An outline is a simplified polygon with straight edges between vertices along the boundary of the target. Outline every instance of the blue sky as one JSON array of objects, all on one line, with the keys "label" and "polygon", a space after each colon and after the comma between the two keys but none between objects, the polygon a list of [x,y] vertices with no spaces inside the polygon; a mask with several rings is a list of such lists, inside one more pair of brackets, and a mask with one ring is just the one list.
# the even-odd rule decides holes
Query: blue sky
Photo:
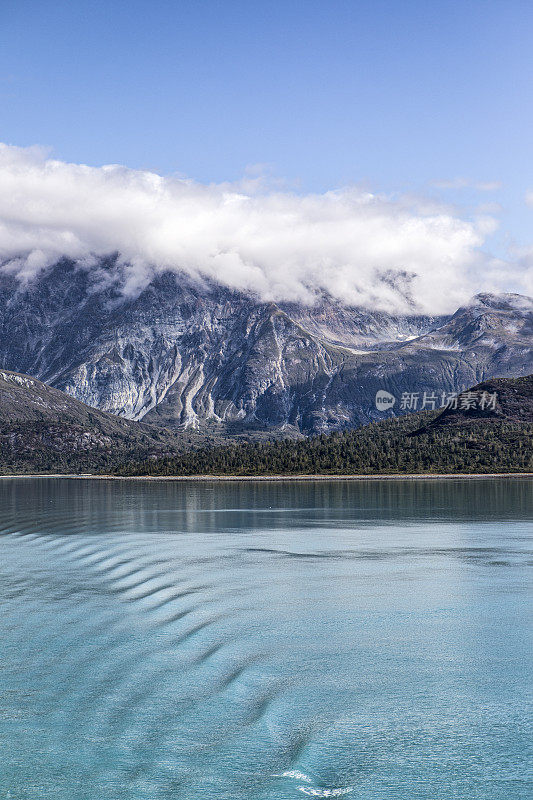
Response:
[{"label": "blue sky", "polygon": [[483,206],[501,219],[499,232],[488,242],[495,253],[503,254],[507,243],[533,244],[533,210],[525,204],[525,193],[533,187],[531,149],[533,129],[533,4],[519,0],[387,0],[250,2],[201,0],[106,0],[1,0],[0,51],[0,140],[12,145],[48,145],[57,159],[94,165],[113,163],[185,175],[202,182],[236,181],[250,165],[260,164],[300,192],[323,191],[356,182],[378,192],[410,192],[462,204],[465,216]]}]

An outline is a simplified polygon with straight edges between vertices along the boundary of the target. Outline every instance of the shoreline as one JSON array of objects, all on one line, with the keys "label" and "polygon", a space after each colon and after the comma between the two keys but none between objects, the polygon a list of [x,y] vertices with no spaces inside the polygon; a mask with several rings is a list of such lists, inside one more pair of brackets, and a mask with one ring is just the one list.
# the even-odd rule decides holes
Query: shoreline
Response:
[{"label": "shoreline", "polygon": [[235,482],[239,481],[256,482],[265,482],[302,481],[306,482],[319,481],[371,481],[384,480],[388,481],[403,480],[454,480],[526,478],[533,478],[533,472],[521,473],[430,473],[396,474],[358,474],[336,475],[307,474],[301,475],[263,475],[259,476],[249,475],[202,475],[180,476],[129,476],[55,473],[43,474],[22,474],[0,475],[0,479],[43,479],[58,478],[76,480],[147,481],[152,482],[166,481],[183,482]]}]

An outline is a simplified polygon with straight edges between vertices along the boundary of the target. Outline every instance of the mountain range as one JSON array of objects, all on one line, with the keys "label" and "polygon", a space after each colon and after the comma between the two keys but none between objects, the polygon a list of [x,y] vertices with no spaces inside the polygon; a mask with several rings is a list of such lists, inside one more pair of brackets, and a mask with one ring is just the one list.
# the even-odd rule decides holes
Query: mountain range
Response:
[{"label": "mountain range", "polygon": [[74,398],[29,376],[0,369],[0,466],[6,471],[88,471],[101,470],[131,459],[144,460],[172,455],[195,444],[186,434],[175,434],[160,427],[125,419],[87,406]]},{"label": "mountain range", "polygon": [[117,468],[120,475],[187,476],[203,475],[238,476],[304,475],[465,474],[533,474],[533,375],[516,379],[506,378],[485,381],[458,395],[457,402],[442,411],[421,411],[383,420],[355,429],[293,441],[288,439],[273,441],[199,448],[148,461],[127,463]]},{"label": "mountain range", "polygon": [[[0,270],[0,368],[33,376],[93,408],[131,420],[211,437],[258,436],[301,437],[357,427],[400,411],[402,395],[455,393],[488,378],[525,375],[533,372],[533,299],[515,294],[480,294],[450,316],[399,314],[346,306],[323,295],[313,307],[295,303],[262,302],[253,296],[172,272],[156,275],[135,293],[125,291],[115,257],[91,267],[65,259],[24,282]],[[376,391],[385,390],[396,397],[396,406],[385,413],[375,408]]]},{"label": "mountain range", "polygon": [[387,419],[355,429],[293,441],[288,438],[276,441],[219,445],[192,432],[175,432],[162,427],[129,420],[90,407],[62,392],[26,375],[0,370],[0,470],[4,473],[112,473],[124,475],[189,475],[200,474],[253,475],[314,473],[325,474],[404,472],[524,472],[533,470],[533,375],[515,379],[498,379],[487,381],[458,396],[456,404],[441,411],[424,411]]}]

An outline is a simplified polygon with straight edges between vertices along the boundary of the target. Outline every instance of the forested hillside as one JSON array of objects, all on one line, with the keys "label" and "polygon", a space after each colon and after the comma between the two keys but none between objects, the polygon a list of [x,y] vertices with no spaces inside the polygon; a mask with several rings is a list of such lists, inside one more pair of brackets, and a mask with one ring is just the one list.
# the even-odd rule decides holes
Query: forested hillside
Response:
[{"label": "forested hillside", "polygon": [[159,427],[133,422],[93,409],[31,377],[0,371],[0,469],[4,474],[36,472],[83,473],[129,475],[255,475],[428,473],[511,472],[533,471],[533,377],[488,381],[458,396],[455,406],[442,411],[421,412],[387,419],[358,429],[294,441],[289,439],[266,442],[235,442],[225,446],[201,445],[202,439],[184,432],[177,434]]},{"label": "forested hillside", "polygon": [[516,379],[502,379],[485,382],[458,396],[456,406],[441,412],[423,412],[386,420],[354,430],[295,442],[287,440],[275,442],[199,449],[174,458],[163,459],[143,464],[131,464],[121,470],[120,474],[179,475],[248,475],[447,473],[485,473],[533,471],[533,376]]}]

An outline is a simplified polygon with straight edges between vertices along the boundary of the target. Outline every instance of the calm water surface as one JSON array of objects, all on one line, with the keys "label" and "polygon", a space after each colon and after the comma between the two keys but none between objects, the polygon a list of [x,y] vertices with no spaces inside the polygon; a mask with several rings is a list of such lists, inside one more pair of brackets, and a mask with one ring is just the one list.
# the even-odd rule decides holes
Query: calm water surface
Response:
[{"label": "calm water surface", "polygon": [[524,800],[533,796],[527,753],[533,737],[528,691],[531,681],[530,583],[533,488],[531,480],[277,483],[174,483],[9,479],[0,481],[0,797],[16,800],[289,800],[307,797],[345,797],[349,800]]}]

